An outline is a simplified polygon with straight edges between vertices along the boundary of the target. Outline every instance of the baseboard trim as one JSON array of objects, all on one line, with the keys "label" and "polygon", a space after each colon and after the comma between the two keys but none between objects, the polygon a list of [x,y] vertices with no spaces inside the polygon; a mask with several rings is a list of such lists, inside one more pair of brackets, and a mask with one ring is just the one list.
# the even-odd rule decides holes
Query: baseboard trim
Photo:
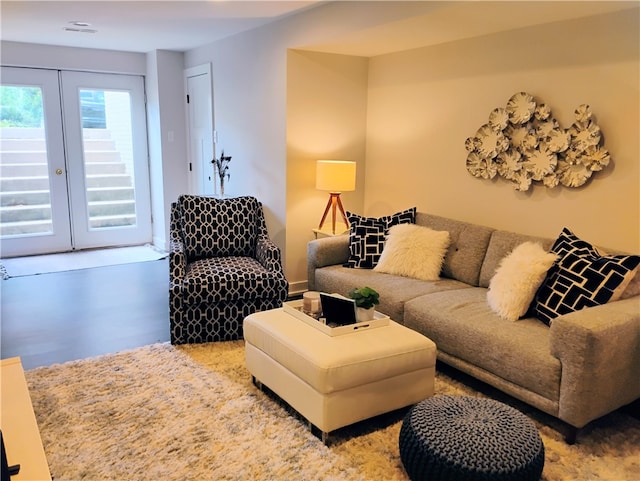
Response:
[{"label": "baseboard trim", "polygon": [[294,298],[302,296],[302,294],[308,290],[308,284],[306,280],[302,281],[294,282],[289,284],[289,290],[288,294],[289,298]]}]

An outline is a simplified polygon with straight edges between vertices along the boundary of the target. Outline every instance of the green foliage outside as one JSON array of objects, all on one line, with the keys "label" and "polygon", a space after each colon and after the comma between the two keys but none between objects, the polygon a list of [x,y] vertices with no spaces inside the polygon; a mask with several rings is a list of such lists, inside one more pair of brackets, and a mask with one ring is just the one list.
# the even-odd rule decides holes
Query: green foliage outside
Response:
[{"label": "green foliage outside", "polygon": [[0,86],[0,127],[9,127],[38,128],[42,127],[43,113],[43,106],[41,89],[34,87],[24,87]]},{"label": "green foliage outside", "polygon": [[[42,89],[36,87],[5,86],[0,86],[0,127],[42,128],[44,116],[43,109]],[[105,100],[103,91],[81,90],[80,95],[83,128],[106,128],[105,111]]]}]

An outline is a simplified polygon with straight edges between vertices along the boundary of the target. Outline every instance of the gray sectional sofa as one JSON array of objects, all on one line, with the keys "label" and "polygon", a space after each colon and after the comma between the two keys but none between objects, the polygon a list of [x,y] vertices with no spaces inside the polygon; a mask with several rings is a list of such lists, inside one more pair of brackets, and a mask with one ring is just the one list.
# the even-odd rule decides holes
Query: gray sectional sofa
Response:
[{"label": "gray sectional sofa", "polygon": [[450,243],[439,280],[427,281],[376,272],[371,269],[355,269],[342,266],[349,257],[349,235],[316,239],[308,244],[308,289],[346,295],[354,287],[369,286],[379,291],[381,303],[378,309],[396,321],[425,335],[436,343],[438,359],[526,403],[567,423],[565,438],[569,443],[575,442],[578,430],[590,422],[640,398],[640,295],[581,310],[555,318],[550,327],[534,317],[526,317],[514,322],[500,318],[487,304],[487,288],[501,260],[522,242],[535,240],[549,250],[554,240],[523,235],[418,212],[415,224],[450,233]]}]

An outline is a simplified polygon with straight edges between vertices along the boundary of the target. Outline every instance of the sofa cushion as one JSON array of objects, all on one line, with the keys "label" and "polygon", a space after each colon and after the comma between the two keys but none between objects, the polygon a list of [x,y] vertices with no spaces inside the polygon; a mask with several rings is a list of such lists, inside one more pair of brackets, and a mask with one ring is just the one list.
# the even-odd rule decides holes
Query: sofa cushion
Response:
[{"label": "sofa cushion", "polygon": [[385,237],[390,227],[398,224],[415,223],[416,207],[390,215],[377,218],[371,217],[364,217],[347,211],[348,221],[350,225],[349,242],[349,259],[344,267],[355,268],[361,268],[372,269],[377,263],[383,250],[385,242]]},{"label": "sofa cushion", "polygon": [[384,249],[374,271],[425,280],[436,280],[440,277],[443,261],[450,241],[448,231],[435,231],[427,227],[410,224],[401,224],[390,227]]},{"label": "sofa cushion", "polygon": [[491,235],[494,229],[488,227],[429,214],[417,213],[416,218],[416,224],[426,226],[438,231],[448,231],[450,235],[450,244],[442,267],[442,276],[457,280],[477,287],[481,267]]},{"label": "sofa cushion", "polygon": [[182,285],[183,289],[182,294],[184,303],[188,305],[210,304],[243,299],[249,302],[253,299],[278,299],[282,301],[287,291],[287,281],[283,276],[266,269],[255,258],[247,257],[227,256],[229,257],[212,257],[195,261],[189,265]]},{"label": "sofa cushion", "polygon": [[614,255],[602,256],[594,246],[576,236],[565,227],[552,247],[552,251],[562,256],[549,271],[543,283],[537,292],[532,306],[535,316],[548,325],[558,316],[586,308],[604,304],[610,301],[614,295],[618,298],[635,275],[640,261],[640,255]]},{"label": "sofa cushion", "polygon": [[559,398],[561,371],[561,362],[550,353],[550,330],[536,319],[529,317],[516,322],[507,321],[498,316],[486,303],[486,288],[469,288],[428,294],[414,299],[406,303],[404,317],[406,326],[414,329],[428,337],[436,343],[440,357],[441,352],[464,361],[515,385],[531,391],[547,399],[557,402]]},{"label": "sofa cushion", "polygon": [[506,320],[515,321],[526,313],[538,289],[544,280],[547,272],[556,260],[559,255],[546,251],[540,243],[528,241],[519,245],[506,257],[502,259],[498,268],[490,283],[487,293],[487,300],[492,310]]},{"label": "sofa cushion", "polygon": [[236,256],[254,256],[258,232],[257,211],[261,206],[255,197],[248,196],[226,199],[189,195],[181,195],[178,200],[180,206],[182,229],[185,251],[189,261],[207,257]]},{"label": "sofa cushion", "polygon": [[368,286],[381,293],[380,302],[376,309],[385,314],[397,322],[403,323],[404,309],[405,302],[428,293],[452,289],[462,289],[470,286],[455,280],[442,278],[436,281],[426,281],[376,272],[371,269],[352,269],[337,265],[315,269],[315,289],[322,292],[337,293],[346,296],[354,287],[363,286]]}]

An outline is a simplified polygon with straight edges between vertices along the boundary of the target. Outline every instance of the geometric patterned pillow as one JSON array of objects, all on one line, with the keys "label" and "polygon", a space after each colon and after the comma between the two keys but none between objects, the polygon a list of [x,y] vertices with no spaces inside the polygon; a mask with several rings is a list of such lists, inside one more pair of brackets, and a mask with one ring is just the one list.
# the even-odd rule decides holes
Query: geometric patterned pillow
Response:
[{"label": "geometric patterned pillow", "polygon": [[589,243],[577,237],[565,227],[550,250],[561,257],[548,272],[546,278],[538,290],[532,305],[533,314],[549,326],[555,317],[585,308],[608,303],[618,288],[628,280],[640,263],[640,255],[611,255],[603,256]]},{"label": "geometric patterned pillow", "polygon": [[347,212],[347,217],[350,225],[349,244],[349,258],[343,267],[373,269],[377,264],[385,243],[385,238],[390,227],[398,224],[411,223],[415,223],[416,211],[416,207],[390,215],[378,218],[366,217]]}]

